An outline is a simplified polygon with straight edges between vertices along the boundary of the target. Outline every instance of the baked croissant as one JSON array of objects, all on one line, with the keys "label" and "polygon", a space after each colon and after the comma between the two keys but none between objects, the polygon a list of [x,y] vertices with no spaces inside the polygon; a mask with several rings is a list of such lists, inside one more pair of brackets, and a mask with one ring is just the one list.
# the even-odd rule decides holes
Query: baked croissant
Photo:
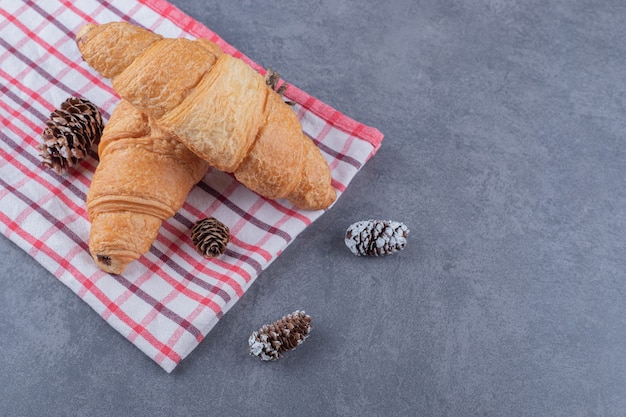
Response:
[{"label": "baked croissant", "polygon": [[208,163],[197,156],[169,134],[164,133],[147,117],[123,99],[114,110],[104,130],[98,149],[100,160],[93,177],[86,203],[91,224],[89,244],[90,251],[98,266],[106,272],[120,274],[129,262],[137,259],[149,250],[164,220],[174,215],[182,206],[191,188],[204,177],[209,167]]},{"label": "baked croissant", "polygon": [[82,27],[76,37],[76,42],[84,60],[104,77],[112,79],[112,85],[116,92],[140,111],[148,115],[160,129],[174,136],[190,150],[217,169],[234,174],[235,178],[250,189],[270,199],[286,198],[299,208],[317,210],[329,207],[336,199],[327,162],[309,137],[305,136],[298,119],[293,111],[274,90],[267,86],[263,77],[244,62],[225,53],[214,43],[205,39],[190,40],[165,38],[148,30],[122,21],[98,25],[89,24]]}]

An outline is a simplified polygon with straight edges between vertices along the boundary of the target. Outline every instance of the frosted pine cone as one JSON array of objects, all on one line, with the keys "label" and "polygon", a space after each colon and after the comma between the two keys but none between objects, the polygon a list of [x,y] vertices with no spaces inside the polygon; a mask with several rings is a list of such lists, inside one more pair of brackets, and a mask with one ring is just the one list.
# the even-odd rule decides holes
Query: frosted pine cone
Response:
[{"label": "frosted pine cone", "polygon": [[369,220],[367,221],[360,221],[353,224],[347,229],[345,237],[345,243],[352,253],[358,256],[378,256],[392,254],[401,250],[405,247],[409,230],[403,223],[389,220]]},{"label": "frosted pine cone", "polygon": [[275,322],[264,326],[257,331],[253,332],[249,338],[250,354],[256,356],[265,361],[275,360],[281,357],[284,352],[295,349],[299,345],[307,338],[312,328],[311,323],[312,318],[303,311],[297,310]]},{"label": "frosted pine cone", "polygon": [[52,112],[42,133],[43,142],[39,147],[44,166],[54,169],[60,174],[64,170],[75,165],[89,155],[93,144],[97,144],[100,140],[104,126],[100,112],[97,107],[86,99],[75,97],[69,97],[59,108]]},{"label": "frosted pine cone", "polygon": [[199,253],[206,257],[211,258],[217,257],[223,254],[225,251],[230,239],[230,235],[229,228],[215,218],[211,217],[200,220],[193,225],[191,231],[191,238]]}]

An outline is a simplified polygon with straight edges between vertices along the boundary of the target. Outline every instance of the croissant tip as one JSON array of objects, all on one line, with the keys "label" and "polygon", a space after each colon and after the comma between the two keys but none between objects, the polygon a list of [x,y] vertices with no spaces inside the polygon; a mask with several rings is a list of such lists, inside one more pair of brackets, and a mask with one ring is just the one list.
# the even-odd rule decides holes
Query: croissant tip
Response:
[{"label": "croissant tip", "polygon": [[81,38],[82,38],[91,30],[97,26],[96,24],[84,24],[79,30],[76,36],[77,43],[78,42],[80,42]]},{"label": "croissant tip", "polygon": [[99,268],[105,272],[112,274],[118,275],[123,273],[127,265],[133,260],[137,258],[134,254],[130,256],[127,254],[119,255],[121,254],[97,253],[93,255],[93,258]]}]

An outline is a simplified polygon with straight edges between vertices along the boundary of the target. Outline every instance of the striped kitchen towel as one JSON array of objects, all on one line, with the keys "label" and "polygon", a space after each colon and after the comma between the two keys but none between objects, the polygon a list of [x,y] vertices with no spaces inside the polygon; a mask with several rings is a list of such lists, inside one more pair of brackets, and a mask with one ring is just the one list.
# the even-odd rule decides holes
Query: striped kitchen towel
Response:
[{"label": "striped kitchen towel", "polygon": [[[297,210],[286,201],[269,201],[247,190],[230,175],[212,169],[189,195],[183,208],[164,224],[149,253],[130,265],[122,275],[108,275],[97,268],[88,252],[89,223],[84,201],[97,161],[88,157],[75,168],[60,175],[42,166],[38,149],[45,120],[69,96],[81,96],[93,102],[102,112],[105,123],[119,100],[109,83],[83,62],[74,42],[75,35],[83,24],[124,20],[142,26],[167,37],[208,38],[222,47],[225,52],[243,59],[258,71],[262,69],[210,30],[164,0],[0,0],[0,121],[0,230],[73,291],[113,327],[169,373],[191,352],[264,270],[300,233],[323,213]],[[294,86],[290,86],[285,95],[297,103],[294,107],[306,133],[315,141],[330,165],[334,186],[340,196],[355,175],[380,146],[383,136],[379,131],[351,119]],[[227,252],[218,259],[208,260],[197,254],[189,235],[190,226],[199,218],[214,216],[231,228],[231,238]]]}]

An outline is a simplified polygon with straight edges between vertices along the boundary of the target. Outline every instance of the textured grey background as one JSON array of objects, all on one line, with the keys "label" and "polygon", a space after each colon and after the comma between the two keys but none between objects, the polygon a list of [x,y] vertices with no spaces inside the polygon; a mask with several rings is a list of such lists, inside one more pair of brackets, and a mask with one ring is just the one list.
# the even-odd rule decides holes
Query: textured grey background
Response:
[{"label": "textured grey background", "polygon": [[[378,128],[386,135],[381,149],[356,178],[336,205],[302,235],[266,271],[201,344],[172,374],[167,374],[108,325],[71,292],[8,240],[0,238],[0,416],[312,416],[626,416],[626,181],[626,9],[624,1],[389,0],[319,0],[278,2],[173,0],[184,11],[199,20],[261,65],[273,67],[288,81],[357,120]],[[313,315],[315,328],[307,342],[276,363],[263,363],[247,355],[246,338],[252,330],[298,308]],[[349,223],[370,218],[386,218],[405,222],[411,230],[408,247],[399,254],[377,260],[353,257],[341,238]]]}]

